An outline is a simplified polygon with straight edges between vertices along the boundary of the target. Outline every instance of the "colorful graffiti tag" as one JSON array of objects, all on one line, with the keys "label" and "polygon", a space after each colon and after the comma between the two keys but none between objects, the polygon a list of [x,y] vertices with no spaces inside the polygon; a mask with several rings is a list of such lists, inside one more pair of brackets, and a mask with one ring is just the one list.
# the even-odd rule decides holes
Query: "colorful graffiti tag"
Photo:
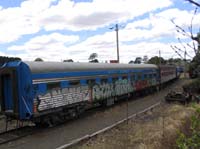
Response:
[{"label": "colorful graffiti tag", "polygon": [[93,86],[92,93],[93,100],[99,100],[115,96],[117,96],[121,95],[126,94],[133,91],[133,86],[132,86],[130,81],[126,79],[121,79],[114,82],[115,83],[110,83],[96,84]]}]

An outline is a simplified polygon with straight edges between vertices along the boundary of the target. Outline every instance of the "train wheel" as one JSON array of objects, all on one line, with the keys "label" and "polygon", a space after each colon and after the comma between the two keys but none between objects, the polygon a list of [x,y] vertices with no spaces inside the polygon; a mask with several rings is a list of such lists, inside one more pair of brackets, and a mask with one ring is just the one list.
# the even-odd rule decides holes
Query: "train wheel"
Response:
[{"label": "train wheel", "polygon": [[42,121],[38,122],[34,122],[36,127],[43,128],[49,127],[50,126],[49,122],[45,121]]}]

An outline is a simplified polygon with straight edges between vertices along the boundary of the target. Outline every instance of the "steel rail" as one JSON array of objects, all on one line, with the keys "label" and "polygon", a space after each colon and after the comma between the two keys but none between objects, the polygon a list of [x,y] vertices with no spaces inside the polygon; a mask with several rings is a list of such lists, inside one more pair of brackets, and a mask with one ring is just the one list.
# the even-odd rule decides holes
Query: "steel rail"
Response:
[{"label": "steel rail", "polygon": [[16,128],[18,129],[13,129],[6,131],[0,133],[0,145],[16,140],[29,135],[33,134],[35,131],[36,127],[32,126],[23,126],[25,127]]},{"label": "steel rail", "polygon": [[151,107],[145,108],[145,109],[141,111],[131,115],[111,125],[97,131],[91,134],[88,134],[82,137],[72,140],[71,142],[58,147],[55,149],[64,149],[77,145],[77,144],[87,140],[94,137],[107,131],[112,129],[117,126],[129,120],[137,117],[141,115],[142,114],[146,113],[147,111],[151,110],[156,107],[160,105],[161,103],[161,101],[157,102],[157,103],[150,106]]}]

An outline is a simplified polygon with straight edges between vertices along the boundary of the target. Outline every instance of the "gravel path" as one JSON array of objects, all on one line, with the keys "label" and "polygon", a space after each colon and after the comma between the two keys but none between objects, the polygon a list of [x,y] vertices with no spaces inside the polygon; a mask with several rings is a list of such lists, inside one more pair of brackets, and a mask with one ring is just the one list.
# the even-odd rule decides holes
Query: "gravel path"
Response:
[{"label": "gravel path", "polygon": [[[127,115],[127,107],[126,103],[122,103],[124,104],[117,105],[111,108],[106,109],[106,110],[96,112],[92,112],[92,113],[79,119],[68,122],[67,123],[53,128],[45,129],[45,130],[35,134],[19,140],[2,145],[0,147],[2,149],[6,148],[27,149],[27,148],[32,149],[40,148],[45,149],[53,149],[68,143],[74,139],[93,133],[118,121],[126,117]],[[128,111],[129,115],[131,115],[140,111],[156,103],[161,100],[163,100],[164,96],[171,90],[176,90],[180,91],[181,89],[182,84],[183,84],[189,81],[188,79],[180,79],[173,84],[159,92],[136,100],[131,100],[128,105]]]}]

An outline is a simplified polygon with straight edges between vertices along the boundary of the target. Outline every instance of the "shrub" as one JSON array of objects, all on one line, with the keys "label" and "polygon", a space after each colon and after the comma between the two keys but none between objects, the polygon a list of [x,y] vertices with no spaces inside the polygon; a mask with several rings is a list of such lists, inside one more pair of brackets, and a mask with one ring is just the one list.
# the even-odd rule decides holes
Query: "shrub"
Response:
[{"label": "shrub", "polygon": [[190,135],[186,136],[184,133],[180,132],[179,131],[179,135],[176,141],[177,148],[180,149],[200,149],[200,108],[196,106],[194,106],[195,110],[196,110],[196,114],[195,115],[191,117],[191,131]]}]

